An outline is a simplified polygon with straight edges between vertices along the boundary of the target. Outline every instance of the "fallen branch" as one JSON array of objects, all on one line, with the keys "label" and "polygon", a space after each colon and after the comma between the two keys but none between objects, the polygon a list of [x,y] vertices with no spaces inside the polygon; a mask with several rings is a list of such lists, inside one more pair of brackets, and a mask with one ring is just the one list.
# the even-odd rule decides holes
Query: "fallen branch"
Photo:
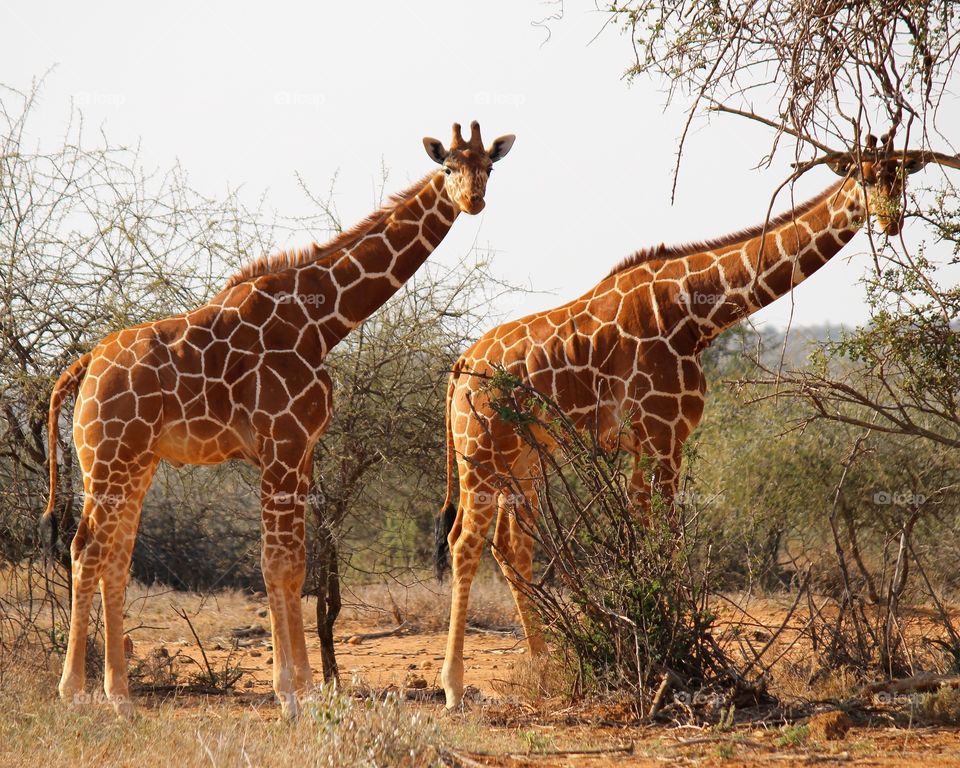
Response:
[{"label": "fallen branch", "polygon": [[379,639],[394,636],[401,633],[406,626],[408,622],[404,621],[398,626],[391,630],[369,633],[358,633],[350,636],[344,641],[349,644],[358,644],[367,640]]},{"label": "fallen branch", "polygon": [[960,687],[960,676],[952,675],[940,675],[928,673],[922,673],[908,678],[893,679],[869,684],[863,687],[859,693],[873,695],[880,693],[898,694],[909,692],[927,692],[936,690],[942,687]]},{"label": "fallen branch", "polygon": [[490,759],[496,759],[527,760],[532,758],[551,757],[565,757],[598,756],[633,754],[635,749],[633,741],[627,744],[608,747],[576,750],[572,749],[542,750],[523,752],[488,752],[484,751],[465,753],[447,748],[441,751],[441,759],[447,759],[451,758],[460,761],[462,765],[473,766],[481,766],[488,768],[489,764],[480,762],[473,758]]}]

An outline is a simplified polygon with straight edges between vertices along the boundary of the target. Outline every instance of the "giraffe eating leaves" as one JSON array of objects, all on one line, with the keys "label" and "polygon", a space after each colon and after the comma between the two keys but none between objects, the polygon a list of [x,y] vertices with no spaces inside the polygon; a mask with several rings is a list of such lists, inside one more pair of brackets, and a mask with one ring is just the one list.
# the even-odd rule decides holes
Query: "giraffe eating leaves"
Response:
[{"label": "giraffe eating leaves", "polygon": [[[588,292],[567,304],[493,328],[462,354],[451,372],[447,396],[447,498],[437,522],[437,571],[442,575],[450,560],[452,589],[449,632],[441,678],[449,708],[462,702],[464,633],[470,588],[491,522],[496,517],[492,551],[511,587],[531,655],[545,652],[545,642],[522,585],[532,578],[533,539],[530,532],[537,515],[538,462],[536,454],[509,422],[498,417],[487,384],[501,370],[550,398],[578,428],[592,432],[606,448],[626,450],[636,461],[629,486],[641,519],[648,515],[653,492],[669,503],[675,493],[684,443],[702,418],[706,385],[699,354],[725,329],[783,295],[823,265],[849,241],[869,216],[890,236],[900,231],[904,177],[932,161],[957,167],[957,159],[929,152],[894,152],[888,139],[881,150],[870,144],[862,154],[834,153],[825,162],[844,179],[808,202],[760,226],[706,243],[641,250],[624,261]],[[454,506],[454,476],[458,481],[458,503]]]},{"label": "giraffe eating leaves", "polygon": [[160,459],[176,464],[215,464],[238,458],[258,466],[261,474],[262,542],[261,564],[268,595],[274,652],[273,685],[285,717],[298,714],[298,697],[313,684],[300,608],[305,568],[305,502],[312,471],[313,448],[331,416],[331,379],[322,366],[326,355],[345,335],[379,308],[421,266],[461,213],[482,211],[490,168],[512,148],[514,136],[502,136],[484,148],[476,121],[466,141],[455,123],[451,148],[432,138],[423,139],[428,155],[441,166],[329,243],[263,258],[242,269],[210,302],[188,313],[124,329],[107,337],[63,372],[51,395],[49,419],[50,498],[44,517],[49,526],[55,522],[59,418],[64,399],[76,390],[73,433],[84,484],[84,507],[71,548],[73,586],[69,638],[59,692],[69,702],[83,692],[87,627],[94,590],[100,585],[105,623],[105,694],[121,715],[132,713],[123,645],[124,596],[142,502]]}]

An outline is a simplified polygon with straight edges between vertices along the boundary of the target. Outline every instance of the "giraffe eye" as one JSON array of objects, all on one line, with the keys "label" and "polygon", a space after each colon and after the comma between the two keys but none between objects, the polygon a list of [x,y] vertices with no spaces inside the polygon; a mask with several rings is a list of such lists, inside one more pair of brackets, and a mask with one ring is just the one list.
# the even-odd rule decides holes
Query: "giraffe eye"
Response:
[{"label": "giraffe eye", "polygon": [[450,175],[452,173],[452,169],[449,167],[445,166],[444,168],[444,172],[446,175]]}]

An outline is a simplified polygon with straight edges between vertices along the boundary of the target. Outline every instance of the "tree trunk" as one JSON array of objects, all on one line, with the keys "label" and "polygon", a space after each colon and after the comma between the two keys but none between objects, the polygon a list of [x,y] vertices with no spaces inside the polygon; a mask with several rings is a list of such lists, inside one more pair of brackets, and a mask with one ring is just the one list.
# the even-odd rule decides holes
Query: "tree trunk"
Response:
[{"label": "tree trunk", "polygon": [[324,681],[339,684],[339,673],[335,654],[333,630],[341,608],[341,600],[337,544],[329,521],[325,519],[321,508],[318,504],[316,510],[318,520],[317,533],[317,557],[315,582],[317,630],[321,646],[321,656]]}]

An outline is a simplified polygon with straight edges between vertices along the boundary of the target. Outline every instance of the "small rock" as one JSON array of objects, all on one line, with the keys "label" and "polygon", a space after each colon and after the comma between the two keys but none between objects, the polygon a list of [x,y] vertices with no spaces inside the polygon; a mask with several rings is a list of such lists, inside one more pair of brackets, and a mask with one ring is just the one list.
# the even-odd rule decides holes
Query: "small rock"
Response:
[{"label": "small rock", "polygon": [[419,678],[413,678],[407,681],[406,687],[417,690],[422,690],[426,688],[428,684],[426,679],[417,677]]},{"label": "small rock", "polygon": [[816,714],[810,717],[808,724],[810,738],[817,741],[839,740],[844,738],[852,724],[846,713],[837,710]]},{"label": "small rock", "polygon": [[412,663],[407,666],[407,669],[412,670],[416,669],[417,668],[417,664],[416,663]]},{"label": "small rock", "polygon": [[429,661],[425,661],[419,666],[423,669],[429,669],[432,667],[432,663]]},{"label": "small rock", "polygon": [[249,680],[244,683],[243,687],[246,689],[250,689],[254,687],[255,683]]},{"label": "small rock", "polygon": [[268,665],[272,665],[273,663],[273,659],[272,657],[268,657],[265,662]]},{"label": "small rock", "polygon": [[249,651],[249,655],[253,657],[258,657],[262,656],[262,652],[258,650],[254,649],[253,649]]}]

